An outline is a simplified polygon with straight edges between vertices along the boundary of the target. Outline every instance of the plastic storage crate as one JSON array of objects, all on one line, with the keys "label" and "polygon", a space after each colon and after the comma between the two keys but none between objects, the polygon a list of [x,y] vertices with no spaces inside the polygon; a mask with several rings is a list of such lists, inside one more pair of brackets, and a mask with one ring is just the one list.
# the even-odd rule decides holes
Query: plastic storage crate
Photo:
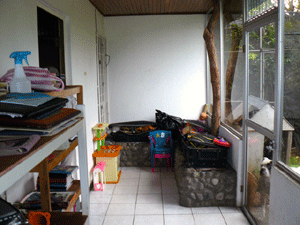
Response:
[{"label": "plastic storage crate", "polygon": [[206,132],[211,133],[211,131],[210,127],[206,124],[203,123],[203,122],[196,120],[184,120],[184,123],[183,124],[189,123],[190,124],[197,127],[201,128],[206,131]]},{"label": "plastic storage crate", "polygon": [[[149,142],[149,137],[148,139],[149,134],[149,130],[143,131],[141,128],[149,126],[156,128],[156,123],[149,121],[132,121],[130,122],[126,122],[110,124],[108,128],[112,131],[110,134],[110,139],[116,142]],[[119,130],[115,132],[114,131],[114,130]]]},{"label": "plastic storage crate", "polygon": [[207,168],[225,168],[228,166],[227,159],[228,148],[218,147],[197,148],[191,147],[186,144],[182,136],[180,139],[180,147],[185,157],[186,161],[186,166],[190,167]]}]

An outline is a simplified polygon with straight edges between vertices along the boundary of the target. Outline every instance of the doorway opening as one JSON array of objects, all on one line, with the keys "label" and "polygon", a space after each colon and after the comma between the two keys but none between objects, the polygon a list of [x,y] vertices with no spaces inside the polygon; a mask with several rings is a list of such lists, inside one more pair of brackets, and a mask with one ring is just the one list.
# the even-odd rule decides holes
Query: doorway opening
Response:
[{"label": "doorway opening", "polygon": [[43,9],[38,7],[37,9],[38,23],[38,36],[39,58],[39,63],[40,67],[44,68],[48,68],[51,73],[55,73],[57,77],[61,78],[66,85],[65,70],[65,61],[64,38],[64,27],[63,20],[55,16]]}]

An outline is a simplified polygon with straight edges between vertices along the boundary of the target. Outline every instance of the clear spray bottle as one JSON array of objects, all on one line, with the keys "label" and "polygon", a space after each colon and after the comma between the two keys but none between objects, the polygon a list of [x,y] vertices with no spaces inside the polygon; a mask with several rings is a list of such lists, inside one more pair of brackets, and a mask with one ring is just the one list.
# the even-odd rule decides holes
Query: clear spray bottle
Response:
[{"label": "clear spray bottle", "polygon": [[15,69],[13,78],[10,83],[10,92],[13,93],[29,93],[32,91],[31,88],[31,82],[27,79],[22,65],[23,60],[24,58],[26,62],[29,66],[27,59],[27,55],[31,54],[31,52],[29,51],[21,51],[17,52],[13,52],[10,56],[10,58],[14,58],[15,60]]}]

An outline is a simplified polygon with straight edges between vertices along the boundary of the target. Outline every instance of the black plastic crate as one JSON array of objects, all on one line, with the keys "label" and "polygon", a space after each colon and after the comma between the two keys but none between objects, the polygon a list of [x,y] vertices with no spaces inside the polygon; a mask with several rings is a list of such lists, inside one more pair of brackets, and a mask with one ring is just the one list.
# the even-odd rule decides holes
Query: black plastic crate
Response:
[{"label": "black plastic crate", "polygon": [[200,121],[196,120],[184,120],[183,126],[184,125],[186,125],[188,123],[194,126],[202,128],[206,131],[205,132],[211,133],[211,131],[210,127],[206,124]]},{"label": "black plastic crate", "polygon": [[[156,128],[156,123],[149,121],[132,121],[128,122],[124,122],[111,124],[109,125],[109,129],[113,131],[110,134],[110,139],[116,142],[149,142],[149,137],[148,139],[149,133],[151,131],[149,131],[134,133],[134,131],[136,128],[148,126],[149,125],[155,128]],[[120,128],[124,127],[128,128],[128,132],[125,132],[121,130],[119,130],[115,132],[113,130],[117,128],[117,127]]]},{"label": "black plastic crate", "polygon": [[228,168],[229,166],[228,162],[223,160],[202,160],[200,161],[186,161],[185,163],[185,167],[201,168],[205,168],[218,169]]},{"label": "black plastic crate", "polygon": [[149,142],[149,137],[148,139],[149,133],[150,132],[145,132],[137,134],[131,134],[125,133],[121,131],[118,131],[114,133],[109,134],[111,135],[111,139],[116,142]]},{"label": "black plastic crate", "polygon": [[108,128],[111,129],[115,127],[124,127],[122,126],[134,127],[145,126],[150,125],[156,127],[156,123],[151,121],[129,121],[125,122],[122,122],[110,124]]},{"label": "black plastic crate", "polygon": [[227,158],[228,148],[218,147],[196,148],[188,146],[185,142],[184,137],[183,139],[182,135],[179,141],[181,150],[185,157],[186,161],[186,165],[193,167],[208,168],[223,168],[227,166],[228,165],[227,160]]}]

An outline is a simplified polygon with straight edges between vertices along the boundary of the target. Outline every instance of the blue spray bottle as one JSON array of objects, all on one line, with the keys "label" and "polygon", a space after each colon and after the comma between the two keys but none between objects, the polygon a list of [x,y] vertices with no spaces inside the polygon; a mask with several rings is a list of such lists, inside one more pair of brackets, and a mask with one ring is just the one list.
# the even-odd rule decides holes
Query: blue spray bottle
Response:
[{"label": "blue spray bottle", "polygon": [[24,58],[26,62],[29,66],[27,59],[27,55],[28,55],[32,53],[29,51],[22,51],[18,52],[13,52],[10,56],[10,58],[14,58],[15,60],[15,70],[13,78],[10,83],[10,92],[13,93],[29,93],[32,91],[31,88],[31,82],[27,79],[22,65],[23,60]]}]

